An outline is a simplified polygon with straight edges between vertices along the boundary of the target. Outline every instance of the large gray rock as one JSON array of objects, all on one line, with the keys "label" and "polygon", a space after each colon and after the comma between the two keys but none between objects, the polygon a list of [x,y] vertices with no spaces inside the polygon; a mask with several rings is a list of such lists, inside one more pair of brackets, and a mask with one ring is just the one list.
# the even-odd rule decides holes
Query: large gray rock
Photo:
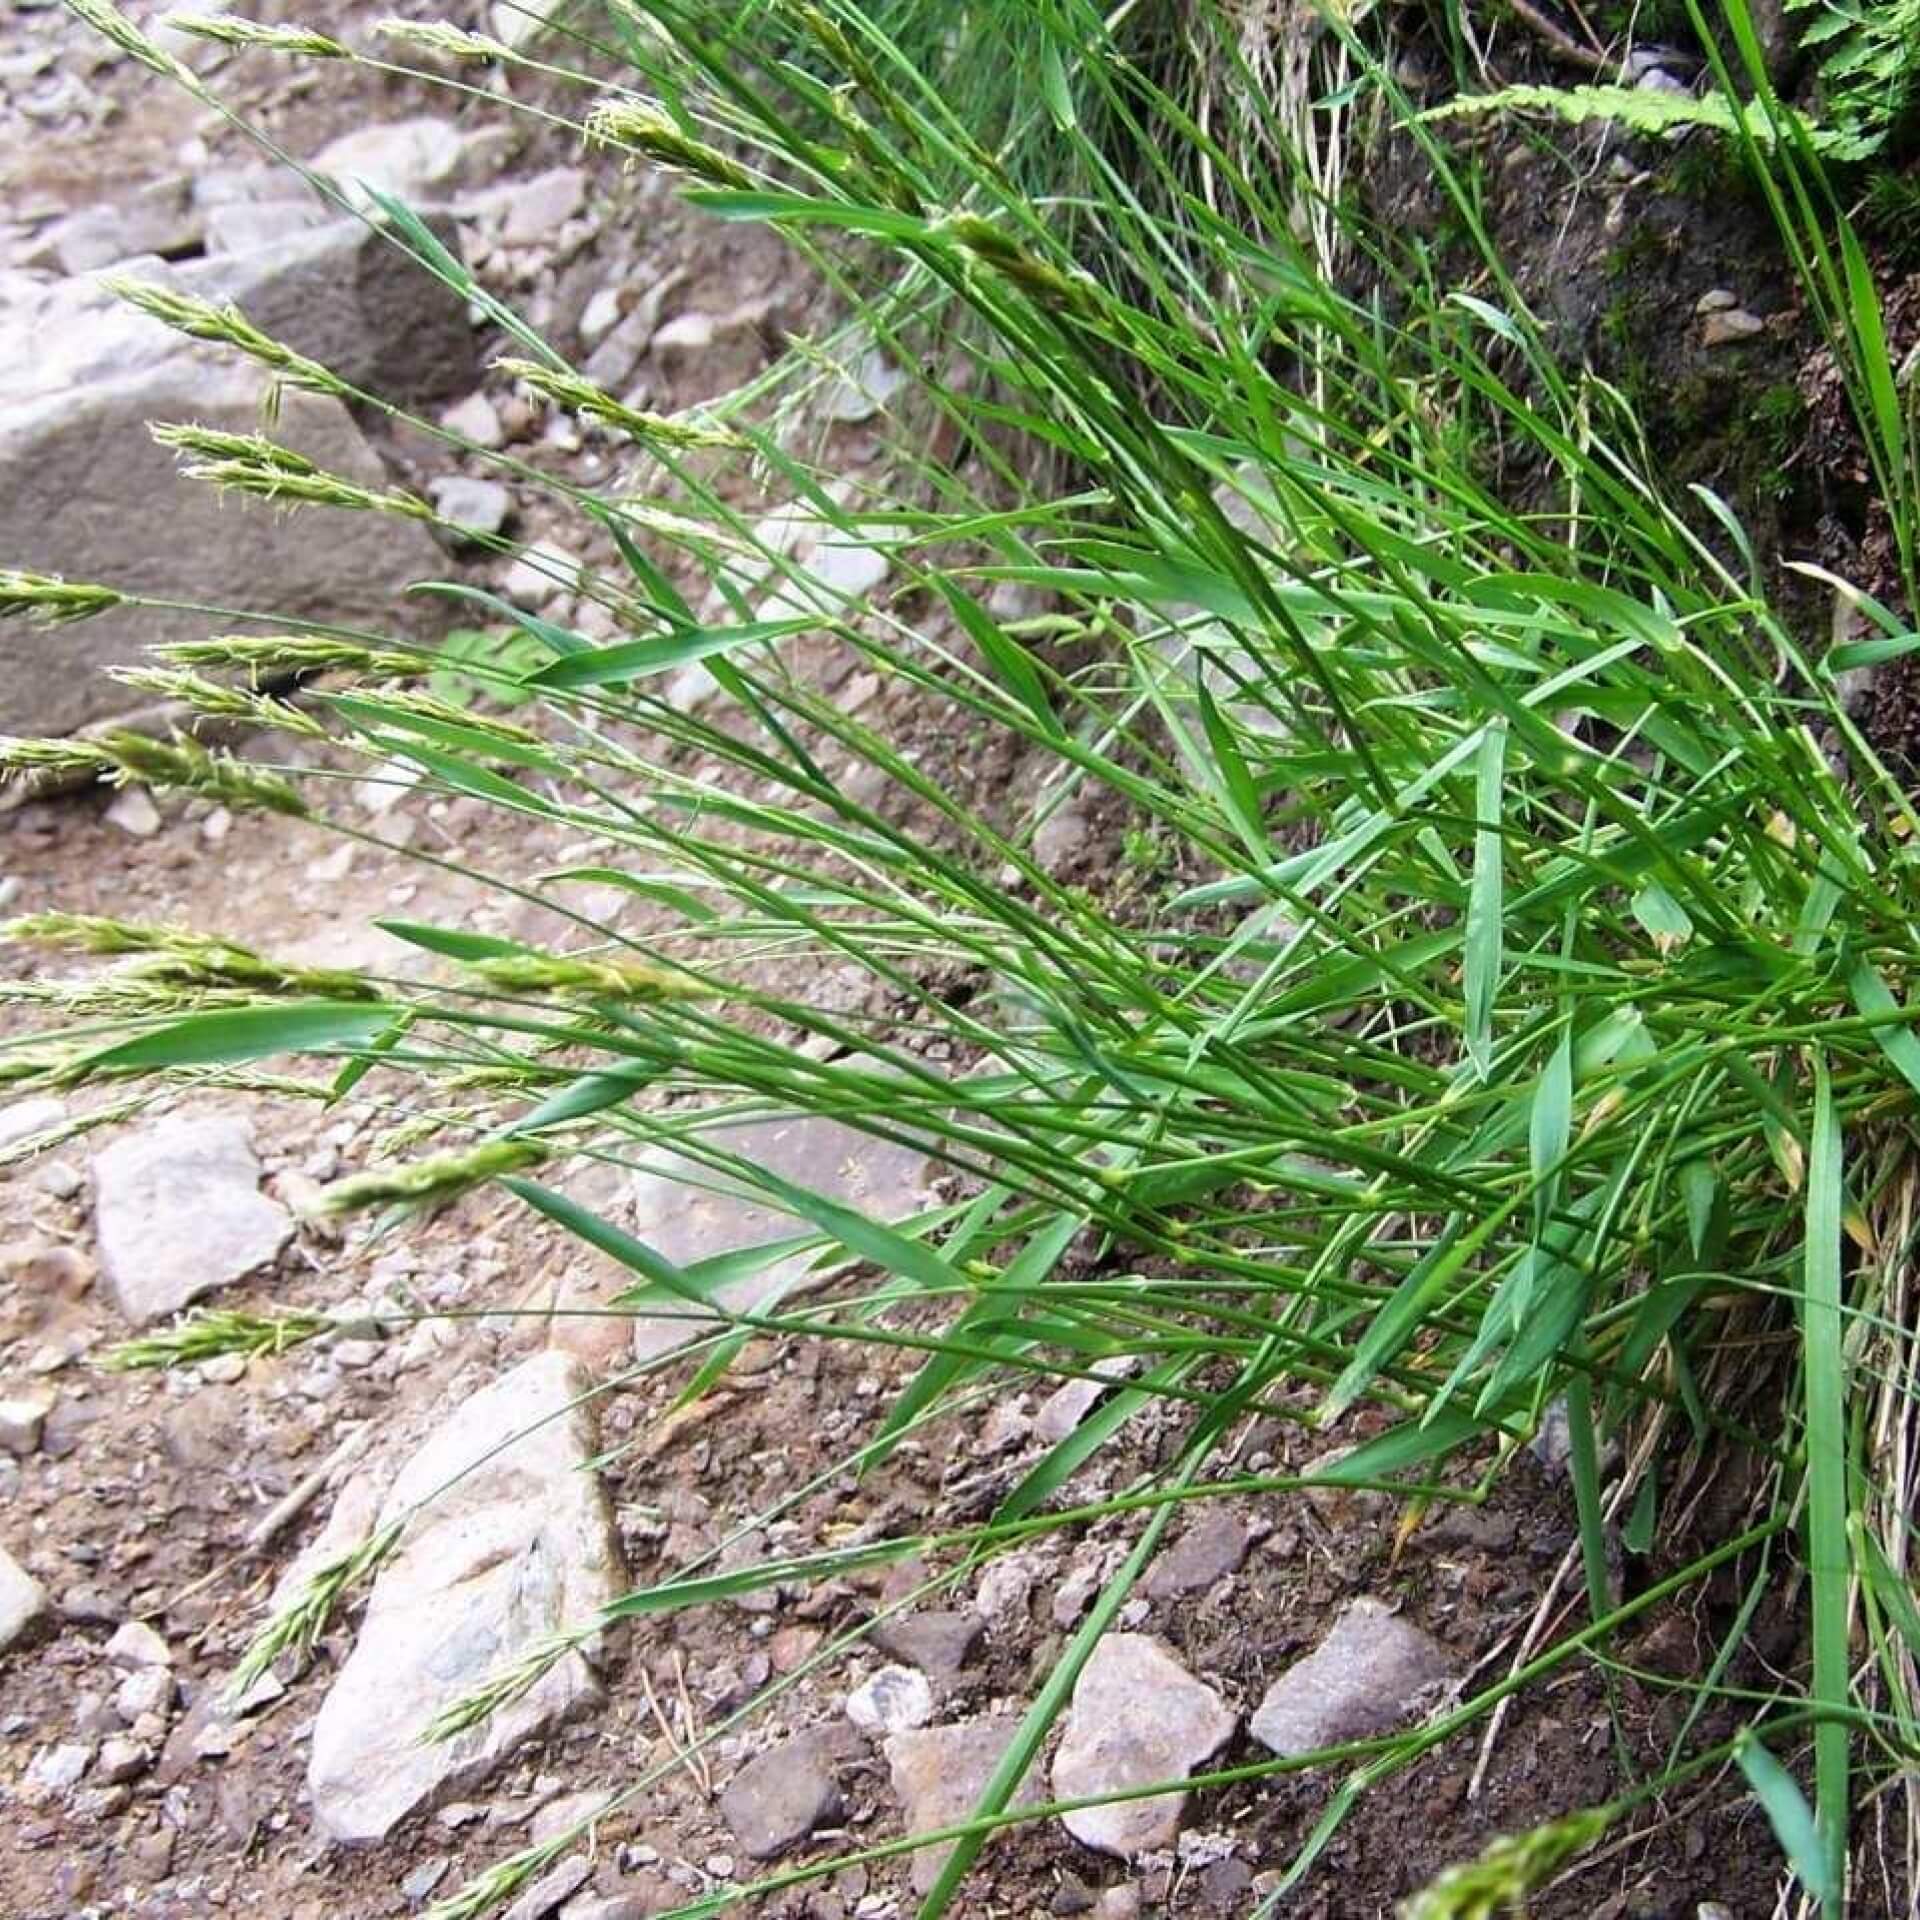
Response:
[{"label": "large gray rock", "polygon": [[[33,306],[0,312],[0,566],[25,568],[185,602],[244,607],[271,615],[377,628],[392,624],[404,588],[445,571],[439,549],[421,524],[387,515],[307,509],[293,515],[262,501],[229,497],[177,475],[174,454],[149,438],[148,421],[187,421],[236,433],[257,433],[269,381],[263,371],[227,352],[193,345],[113,300],[93,281],[62,282]],[[205,638],[210,621],[200,613],[126,611],[48,630],[14,620],[0,627],[0,733],[59,734],[138,709],[145,698],[102,678],[103,667],[137,661],[151,642]],[[276,437],[326,468],[372,488],[388,484],[381,465],[339,402],[309,394],[284,394]]]},{"label": "large gray rock", "polygon": [[96,1231],[102,1274],[121,1313],[136,1326],[164,1318],[210,1290],[241,1279],[276,1258],[294,1227],[285,1210],[259,1192],[260,1170],[245,1117],[232,1114],[175,1115],[118,1137],[93,1156]]},{"label": "large gray rock", "polygon": [[[713,1144],[778,1176],[891,1225],[935,1204],[930,1184],[937,1170],[925,1155],[830,1121],[791,1117],[712,1128],[707,1136]],[[714,1174],[684,1157],[662,1149],[632,1183],[632,1214],[638,1239],[683,1268],[704,1257],[787,1241],[814,1231],[808,1222],[777,1210],[742,1192],[717,1190]],[[720,1286],[712,1297],[729,1313],[751,1313],[769,1306],[803,1279],[815,1255],[787,1255]],[[676,1302],[659,1312],[638,1314],[633,1327],[634,1356],[641,1362],[672,1351],[712,1329],[713,1321],[690,1304]]]},{"label": "large gray rock", "polygon": [[1294,1664],[1269,1687],[1249,1726],[1254,1737],[1276,1754],[1291,1758],[1388,1731],[1410,1715],[1422,1694],[1447,1678],[1452,1666],[1444,1648],[1378,1600],[1362,1596],[1351,1603],[1318,1648]]},{"label": "large gray rock", "polygon": [[622,1571],[602,1488],[586,1467],[596,1444],[588,1410],[573,1405],[588,1379],[569,1355],[541,1352],[460,1405],[402,1468],[382,1503],[380,1525],[405,1520],[400,1543],[377,1576],[354,1648],[328,1694],[314,1725],[307,1780],[317,1823],[333,1840],[375,1842],[430,1796],[473,1783],[530,1738],[600,1698],[600,1685],[585,1654],[571,1650],[524,1695],[450,1741],[428,1744],[420,1735],[436,1714],[498,1674],[554,1632],[590,1625],[622,1586]]},{"label": "large gray rock", "polygon": [[[352,217],[310,226],[304,202],[289,210],[276,239],[248,250],[179,264],[166,275],[173,285],[204,298],[233,302],[265,333],[324,365],[354,387],[414,409],[469,389],[479,377],[473,328],[463,301],[407,254],[383,228]],[[442,245],[459,257],[459,234],[448,215],[429,215],[426,222]],[[231,223],[249,210],[257,221],[274,217],[273,206],[225,208],[220,218]]]},{"label": "large gray rock", "polygon": [[[1053,1794],[1060,1799],[1090,1797],[1187,1777],[1230,1740],[1238,1721],[1215,1690],[1190,1674],[1157,1638],[1141,1634],[1109,1633],[1098,1644],[1081,1671],[1052,1773]],[[1186,1798],[1182,1791],[1079,1809],[1061,1816],[1069,1832],[1087,1846],[1125,1858],[1174,1844]]]},{"label": "large gray rock", "polygon": [[47,1612],[47,1598],[39,1582],[17,1563],[4,1547],[0,1547],[0,1652],[4,1650],[29,1630]]}]

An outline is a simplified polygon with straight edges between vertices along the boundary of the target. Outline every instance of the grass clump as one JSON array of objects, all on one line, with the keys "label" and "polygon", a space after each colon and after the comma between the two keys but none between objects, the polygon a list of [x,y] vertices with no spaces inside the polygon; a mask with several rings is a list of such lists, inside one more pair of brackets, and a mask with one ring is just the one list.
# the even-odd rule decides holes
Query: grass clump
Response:
[{"label": "grass clump", "polygon": [[[1360,1757],[1283,1876],[1297,1886],[1357,1799],[1519,1691],[1593,1657],[1653,1603],[1733,1587],[1735,1611],[1665,1762],[1598,1814],[1491,1851],[1418,1910],[1473,1913],[1521,1894],[1631,1807],[1765,1745],[1810,1768],[1812,1800],[1778,1767],[1761,1794],[1809,1887],[1841,1885],[1860,1797],[1914,1757],[1908,1489],[1886,1471],[1911,1418],[1916,812],[1847,715],[1834,672],[1916,644],[1903,616],[1871,604],[1872,637],[1825,659],[1770,605],[1742,524],[1715,493],[1667,498],[1618,391],[1555,358],[1479,224],[1472,179],[1402,95],[1359,7],[1313,26],[1284,83],[1234,9],[1024,7],[1039,89],[982,120],[893,29],[924,10],[623,0],[573,29],[625,67],[614,90],[578,77],[578,122],[604,142],[683,171],[693,206],[788,233],[838,282],[859,341],[919,369],[919,417],[964,428],[964,460],[902,440],[889,493],[848,486],[804,457],[778,388],[637,434],[632,484],[581,504],[622,569],[595,578],[617,640],[528,620],[537,653],[463,649],[459,708],[393,688],[392,653],[346,634],[318,703],[336,747],[596,849],[593,869],[650,903],[644,934],[596,922],[573,905],[578,871],[477,876],[559,911],[579,935],[564,953],[395,923],[459,977],[125,1019],[21,1043],[22,1073],[198,1073],[311,1054],[433,1116],[456,1085],[468,1117],[422,1162],[347,1182],[337,1205],[434,1199],[488,1177],[633,1269],[637,1302],[710,1292],[552,1184],[569,1158],[639,1165],[666,1146],[794,1219],[799,1244],[878,1279],[736,1317],[708,1346],[718,1370],[749,1331],[915,1345],[924,1357],[856,1464],[1004,1382],[1138,1371],[947,1552],[979,1556],[1037,1531],[1137,1512],[1142,1531],[1054,1668],[922,1910],[944,1912],[1174,1512],[1222,1488],[1220,1451],[1252,1413],[1370,1434],[1329,1476],[1433,1499],[1469,1497],[1564,1404],[1587,1576],[1588,1614],[1434,1720]],[[1911,549],[1909,450],[1857,244],[1823,199],[1808,142],[1766,97],[1722,114],[1766,173],[1797,268],[1855,375],[1877,477]],[[930,777],[915,739],[842,710],[793,664],[800,637],[854,659],[941,729],[999,745],[1047,791],[1120,820],[1121,885],[1080,886],[1042,858],[1036,812],[999,787]],[[911,1220],[875,1220],[725,1150],[702,1119],[799,1110],[930,1151],[959,1196]],[[1480,254],[1458,278],[1351,211],[1341,141],[1352,124],[1417,145]],[[1652,1542],[1669,1518],[1652,1471],[1739,1446],[1760,1462],[1752,1506],[1727,1541],[1674,1534],[1661,1580],[1617,1598],[1610,1530]],[[1790,1562],[1811,1652],[1758,1699],[1722,1681],[1754,1609]],[[1063,1506],[1091,1448],[1155,1405],[1178,1422],[1165,1463],[1108,1500]],[[885,597],[852,598],[741,500],[753,491],[887,568]],[[809,1569],[785,1564],[636,1592],[614,1614],[659,1612]],[[290,470],[266,441],[208,459],[214,482],[285,491]],[[326,784],[264,768],[259,802],[325,813]],[[522,1860],[442,1909],[477,1914],[533,1869]],[[20,574],[22,601],[77,614],[85,591]],[[858,1004],[812,992],[802,959],[864,980]],[[371,1563],[340,1563],[308,1613],[323,1620]],[[412,511],[405,496],[341,497],[318,475],[316,504]],[[1201,47],[1205,86],[1140,47]],[[558,368],[540,378],[553,405],[597,406]],[[1690,1731],[1707,1707],[1737,1710],[1738,1739]],[[517,702],[511,726],[472,706],[490,680]],[[1761,1396],[1745,1353],[1763,1336],[1779,1356]]]}]

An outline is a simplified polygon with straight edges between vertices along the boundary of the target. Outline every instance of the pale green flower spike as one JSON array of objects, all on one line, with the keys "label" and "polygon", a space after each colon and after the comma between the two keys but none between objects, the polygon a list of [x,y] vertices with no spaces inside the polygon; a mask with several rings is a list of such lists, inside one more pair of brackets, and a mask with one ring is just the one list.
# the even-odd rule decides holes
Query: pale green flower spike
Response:
[{"label": "pale green flower spike", "polygon": [[332,1217],[388,1202],[414,1202],[447,1199],[495,1177],[533,1167],[549,1158],[549,1148],[528,1139],[489,1140],[467,1149],[435,1156],[410,1164],[371,1169],[326,1186],[312,1205],[320,1217]]},{"label": "pale green flower spike", "polygon": [[490,736],[507,745],[540,747],[547,744],[538,733],[491,713],[483,713],[439,698],[429,693],[410,688],[383,690],[379,698],[380,709],[411,713],[460,728],[469,733]]},{"label": "pale green flower spike", "polygon": [[576,374],[555,371],[529,361],[509,357],[494,361],[495,369],[515,379],[539,398],[628,432],[638,439],[676,449],[746,450],[750,444],[736,433],[693,419],[679,418],[628,408]]},{"label": "pale green flower spike", "polygon": [[336,1323],[330,1316],[301,1312],[269,1317],[231,1310],[194,1309],[175,1327],[119,1343],[106,1351],[98,1363],[109,1371],[180,1368],[230,1353],[278,1355],[331,1329]]},{"label": "pale green flower spike", "polygon": [[432,671],[433,661],[426,656],[368,647],[323,636],[278,634],[274,635],[218,635],[203,641],[162,642],[151,650],[158,657],[184,667],[205,666],[246,668],[258,679],[261,675],[335,671],[381,680],[418,678]]},{"label": "pale green flower spike", "polygon": [[284,1651],[302,1655],[310,1651],[348,1591],[389,1555],[400,1538],[403,1522],[396,1520],[375,1532],[365,1542],[321,1566],[298,1595],[266,1624],[242,1657],[227,1688],[227,1699],[241,1698]]},{"label": "pale green flower spike", "polygon": [[713,991],[709,984],[635,960],[590,960],[578,957],[528,953],[496,956],[467,962],[469,967],[493,985],[515,992],[561,992],[642,1001],[707,997]]},{"label": "pale green flower spike", "polygon": [[212,717],[239,720],[258,726],[323,740],[330,737],[324,725],[313,716],[287,702],[177,669],[146,667],[110,668],[109,676],[120,683]]},{"label": "pale green flower spike", "polygon": [[544,1636],[503,1669],[489,1677],[481,1686],[440,1710],[421,1735],[422,1742],[437,1745],[487,1721],[492,1715],[530,1691],[555,1665],[600,1630],[597,1623],[590,1628],[552,1633]]},{"label": "pale green flower spike", "polygon": [[424,1913],[421,1920],[476,1920],[504,1903],[534,1875],[564,1851],[572,1836],[564,1833],[556,1839],[532,1845],[488,1868],[449,1898],[438,1902]]},{"label": "pale green flower spike", "polygon": [[288,386],[336,397],[349,397],[353,389],[323,366],[264,334],[232,303],[217,304],[162,286],[115,274],[102,281],[111,294],[173,330],[192,338],[230,346],[279,374]]},{"label": "pale green flower spike", "polygon": [[1596,1843],[1615,1817],[1611,1807],[1589,1808],[1518,1835],[1495,1837],[1475,1860],[1448,1869],[1397,1908],[1398,1920],[1502,1920],[1524,1912],[1526,1897],[1553,1875],[1566,1861]]},{"label": "pale green flower spike", "polygon": [[108,0],[64,0],[68,10],[150,69],[185,84],[196,93],[200,91],[197,77],[184,65],[163,51]]},{"label": "pale green flower spike", "polygon": [[328,36],[295,26],[265,24],[230,15],[202,15],[178,13],[165,16],[165,25],[200,38],[235,47],[257,47],[327,59],[352,59],[352,50]]},{"label": "pale green flower spike", "polygon": [[0,569],[0,618],[23,616],[48,624],[59,624],[84,619],[126,603],[128,596],[104,586],[66,581],[56,576],[21,570]]},{"label": "pale green flower spike", "polygon": [[191,424],[155,423],[149,426],[154,440],[183,454],[183,476],[290,507],[305,504],[322,505],[350,511],[389,512],[428,521],[438,518],[427,501],[399,489],[374,490],[329,472],[297,453],[259,435],[241,435]]},{"label": "pale green flower spike", "polygon": [[147,926],[105,916],[46,911],[0,923],[0,943],[29,943],[98,953],[145,956],[131,977],[150,983],[169,983],[184,987],[222,986],[308,995],[334,1000],[379,1000],[382,990],[359,974],[341,969],[316,968],[277,961],[239,944],[174,928]]},{"label": "pale green flower spike", "polygon": [[165,742],[123,727],[86,739],[35,739],[0,736],[0,775],[95,775],[118,785],[138,780],[154,786],[201,792],[235,807],[254,807],[301,817],[310,811],[296,789],[284,778],[228,756],[214,754],[194,740],[179,735]]},{"label": "pale green flower spike", "polygon": [[661,164],[717,185],[748,189],[755,183],[748,171],[709,145],[683,134],[661,110],[636,101],[613,101],[598,106],[587,119],[585,130],[590,141],[622,147]]},{"label": "pale green flower spike", "polygon": [[418,22],[390,16],[375,23],[372,30],[379,37],[461,59],[512,61],[519,57],[503,42],[441,22]]}]

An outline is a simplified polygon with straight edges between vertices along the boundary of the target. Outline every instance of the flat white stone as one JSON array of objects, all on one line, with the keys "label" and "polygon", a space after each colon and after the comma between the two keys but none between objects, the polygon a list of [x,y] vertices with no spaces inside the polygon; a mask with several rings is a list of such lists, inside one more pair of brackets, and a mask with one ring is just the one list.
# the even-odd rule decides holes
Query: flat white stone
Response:
[{"label": "flat white stone", "polygon": [[593,1625],[601,1608],[621,1590],[623,1575],[602,1488],[585,1467],[595,1447],[591,1417],[576,1401],[588,1379],[569,1355],[540,1352],[459,1405],[401,1469],[382,1503],[379,1524],[405,1523],[401,1541],[375,1580],[356,1643],[316,1718],[307,1778],[317,1825],[334,1840],[375,1842],[428,1797],[474,1783],[522,1743],[601,1697],[599,1684],[584,1654],[571,1650],[526,1693],[446,1743],[426,1743],[420,1736],[436,1714],[497,1675],[556,1631]]}]

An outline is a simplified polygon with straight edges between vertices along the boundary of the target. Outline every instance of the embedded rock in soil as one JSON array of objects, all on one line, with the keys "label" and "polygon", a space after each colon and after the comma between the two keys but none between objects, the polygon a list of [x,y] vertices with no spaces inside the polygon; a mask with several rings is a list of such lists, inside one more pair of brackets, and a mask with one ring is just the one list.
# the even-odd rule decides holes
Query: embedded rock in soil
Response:
[{"label": "embedded rock in soil", "polygon": [[[1054,1796],[1063,1799],[1103,1794],[1186,1777],[1220,1749],[1233,1734],[1238,1721],[1215,1690],[1190,1674],[1154,1636],[1111,1632],[1099,1642],[1080,1674],[1052,1773]],[[1068,1831],[1085,1845],[1123,1858],[1174,1844],[1187,1795],[1176,1792],[1077,1810],[1061,1816]]]},{"label": "embedded rock in soil", "polygon": [[275,1259],[293,1231],[292,1217],[258,1190],[261,1173],[244,1116],[219,1113],[172,1116],[111,1141],[93,1159],[96,1228],[103,1275],[122,1315],[139,1326],[174,1313],[205,1292],[240,1279]]},{"label": "embedded rock in soil", "polygon": [[24,1634],[44,1616],[48,1609],[44,1588],[0,1546],[0,1651],[5,1649]]},{"label": "embedded rock in soil", "polygon": [[483,537],[499,533],[507,522],[512,504],[508,490],[497,482],[452,473],[432,480],[427,487],[439,514],[457,530],[454,537]]},{"label": "embedded rock in soil", "polygon": [[311,171],[333,180],[354,207],[372,207],[371,189],[413,203],[453,186],[461,171],[468,144],[467,137],[449,121],[423,115],[402,121],[363,127],[339,136],[311,158]]},{"label": "embedded rock in soil", "polygon": [[592,1863],[585,1854],[576,1854],[564,1859],[544,1875],[526,1888],[505,1912],[502,1920],[542,1920],[585,1884],[592,1871]]},{"label": "embedded rock in soil", "polygon": [[265,200],[236,199],[207,208],[205,242],[208,255],[248,254],[284,243],[295,234],[331,224],[334,212],[315,196],[288,197]]},{"label": "embedded rock in soil", "polygon": [[1408,1716],[1422,1692],[1449,1676],[1450,1658],[1438,1643],[1375,1599],[1363,1597],[1351,1603],[1318,1648],[1292,1666],[1269,1687],[1249,1726],[1255,1738],[1281,1757],[1297,1757],[1321,1748],[1386,1732]]},{"label": "embedded rock in soil", "polygon": [[[795,1117],[713,1127],[704,1134],[711,1143],[783,1179],[887,1224],[895,1224],[932,1205],[933,1164],[915,1150],[876,1140],[832,1121]],[[676,1266],[701,1258],[788,1240],[813,1231],[805,1221],[774,1210],[757,1198],[684,1183],[697,1179],[711,1183],[716,1176],[688,1159],[664,1150],[651,1154],[631,1185],[633,1233]],[[713,1296],[727,1313],[755,1313],[802,1280],[817,1254],[784,1257],[720,1285]],[[641,1363],[667,1353],[706,1333],[713,1322],[678,1300],[666,1314],[636,1314],[633,1325],[634,1355]]]},{"label": "embedded rock in soil", "polygon": [[800,1842],[817,1828],[839,1820],[844,1804],[834,1777],[835,1762],[848,1757],[855,1743],[838,1729],[826,1728],[807,1733],[781,1743],[747,1762],[720,1796],[720,1812],[743,1851],[756,1860],[772,1859]]},{"label": "embedded rock in soil", "polygon": [[0,1152],[63,1125],[68,1117],[65,1102],[51,1096],[34,1096],[12,1101],[0,1107]]},{"label": "embedded rock in soil", "polygon": [[[972,1814],[981,1794],[1019,1728],[1017,1719],[1001,1718],[912,1730],[894,1735],[884,1745],[893,1791],[902,1804],[905,1831],[910,1835],[934,1831],[966,1821]],[[914,1891],[924,1894],[931,1888],[952,1849],[951,1841],[915,1851],[911,1874]],[[1041,1803],[1040,1783],[1029,1774],[1014,1794],[1011,1806],[1030,1806]]]},{"label": "embedded rock in soil", "polygon": [[888,1735],[922,1726],[933,1716],[932,1692],[925,1676],[912,1667],[884,1666],[848,1696],[845,1711],[853,1725],[868,1733]]},{"label": "embedded rock in soil", "polygon": [[877,1623],[871,1637],[877,1650],[922,1672],[936,1683],[950,1682],[962,1670],[979,1646],[985,1626],[974,1612],[935,1610]]},{"label": "embedded rock in soil", "polygon": [[30,1455],[38,1449],[46,1419],[54,1404],[54,1396],[46,1389],[34,1389],[0,1399],[0,1450],[18,1456]]},{"label": "embedded rock in soil", "polygon": [[203,238],[203,219],[187,177],[158,180],[121,199],[104,201],[59,218],[36,242],[24,264],[52,266],[68,276],[92,272],[143,255],[173,256],[196,249]]},{"label": "embedded rock in soil", "polygon": [[528,247],[550,242],[560,226],[583,210],[588,185],[584,172],[563,166],[507,188],[499,231],[500,243],[510,247]]},{"label": "embedded rock in soil", "polygon": [[479,1725],[437,1745],[419,1738],[433,1716],[505,1669],[555,1631],[588,1625],[621,1588],[622,1571],[601,1486],[584,1468],[596,1445],[589,1413],[572,1403],[588,1386],[584,1372],[567,1355],[543,1351],[461,1403],[402,1468],[382,1504],[379,1525],[405,1522],[398,1546],[378,1574],[354,1648],[315,1720],[307,1779],[318,1824],[332,1839],[373,1842],[433,1793],[473,1783],[528,1739],[601,1696],[585,1654],[571,1650],[526,1692]]},{"label": "embedded rock in soil", "polygon": [[[445,571],[441,551],[419,523],[384,514],[333,514],[321,540],[310,521],[267,501],[234,497],[177,475],[174,452],[151,439],[148,421],[184,421],[241,434],[257,433],[271,374],[229,353],[185,342],[156,321],[117,304],[92,280],[60,282],[34,303],[0,310],[0,549],[12,564],[178,602],[245,606],[269,616],[376,628],[390,621],[396,600],[410,583]],[[144,660],[149,644],[205,638],[206,617],[188,610],[112,610],[62,629],[57,647],[38,631],[0,631],[0,734],[63,734],[108,716],[135,713],[152,698],[106,680],[103,668]],[[384,488],[388,477],[341,404],[322,395],[285,392],[274,437],[324,468],[358,484]]]},{"label": "embedded rock in soil", "polygon": [[1154,1599],[1167,1599],[1206,1591],[1223,1577],[1237,1570],[1248,1552],[1253,1536],[1247,1524],[1237,1513],[1216,1503],[1208,1506],[1186,1529],[1173,1546],[1156,1557],[1141,1586],[1144,1593]]}]

